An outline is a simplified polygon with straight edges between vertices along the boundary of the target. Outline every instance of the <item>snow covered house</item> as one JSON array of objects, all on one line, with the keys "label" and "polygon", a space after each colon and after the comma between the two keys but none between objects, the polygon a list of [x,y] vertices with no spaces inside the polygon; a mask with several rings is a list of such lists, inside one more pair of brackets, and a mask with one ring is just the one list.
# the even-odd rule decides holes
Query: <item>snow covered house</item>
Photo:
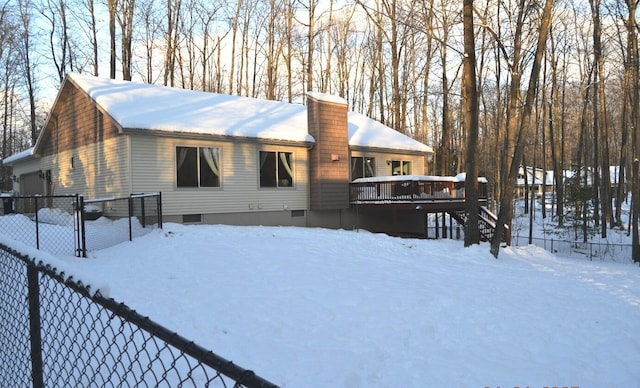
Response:
[{"label": "snow covered house", "polygon": [[[547,193],[555,191],[554,190],[555,185],[553,171],[550,170],[546,171],[540,168],[535,168],[531,166],[525,166],[527,167],[520,166],[516,182],[516,196],[520,198],[524,197],[525,193],[525,190],[533,188],[536,196],[541,197],[543,194],[543,188]],[[526,170],[526,176],[524,175]]]},{"label": "snow covered house", "polygon": [[426,160],[432,152],[431,148],[363,115],[349,111],[344,99],[317,93],[309,93],[306,106],[302,105],[186,90],[140,83],[113,80],[71,73],[64,80],[42,131],[33,148],[5,159],[3,163],[13,168],[14,190],[22,195],[79,193],[88,198],[117,197],[137,193],[162,192],[164,221],[238,224],[243,225],[288,225],[351,228],[354,224],[354,211],[350,208],[349,183],[358,177],[425,174]]}]

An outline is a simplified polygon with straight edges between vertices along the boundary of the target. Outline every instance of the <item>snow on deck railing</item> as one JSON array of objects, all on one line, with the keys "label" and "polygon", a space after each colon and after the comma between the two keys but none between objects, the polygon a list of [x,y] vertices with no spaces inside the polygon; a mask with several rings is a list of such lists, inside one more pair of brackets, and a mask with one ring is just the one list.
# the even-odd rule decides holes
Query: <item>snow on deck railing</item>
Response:
[{"label": "snow on deck railing", "polygon": [[[410,175],[360,178],[353,181],[350,186],[350,198],[352,202],[398,201],[443,200],[461,200],[465,198],[464,177],[462,173],[455,177],[426,176]],[[486,199],[486,178],[479,178],[479,199]]]}]

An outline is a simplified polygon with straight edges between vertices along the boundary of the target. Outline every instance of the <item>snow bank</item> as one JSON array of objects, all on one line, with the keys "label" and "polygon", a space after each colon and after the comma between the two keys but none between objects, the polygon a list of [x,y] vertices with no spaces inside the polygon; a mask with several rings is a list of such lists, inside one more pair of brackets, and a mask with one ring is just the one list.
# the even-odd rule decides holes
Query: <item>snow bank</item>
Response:
[{"label": "snow bank", "polygon": [[19,254],[26,257],[32,262],[38,265],[48,267],[58,274],[63,276],[64,281],[72,281],[82,285],[88,289],[92,296],[99,292],[104,297],[109,297],[110,293],[108,283],[97,274],[83,269],[82,266],[76,263],[72,265],[67,262],[44,251],[35,248],[8,236],[0,232],[0,244],[1,244],[13,250]]},{"label": "snow bank", "polygon": [[636,362],[640,357],[640,272],[635,265],[558,258],[536,247],[502,249],[499,261],[492,258],[485,244],[464,249],[461,242],[402,239],[376,234],[306,228],[266,227],[194,226],[164,224],[164,230],[156,230],[143,237],[94,253],[91,260],[68,258],[69,264],[100,275],[110,285],[113,296],[145,315],[229,359],[284,387],[378,386],[635,386],[640,379]]}]

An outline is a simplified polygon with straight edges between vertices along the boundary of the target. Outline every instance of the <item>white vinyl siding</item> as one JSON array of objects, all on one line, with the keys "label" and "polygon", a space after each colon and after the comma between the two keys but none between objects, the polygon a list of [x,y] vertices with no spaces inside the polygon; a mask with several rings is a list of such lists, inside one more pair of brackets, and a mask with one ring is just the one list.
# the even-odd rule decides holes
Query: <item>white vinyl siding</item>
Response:
[{"label": "white vinyl siding", "polygon": [[127,196],[130,192],[130,184],[128,148],[128,138],[124,136],[118,136],[99,143],[81,147],[54,155],[41,158],[39,161],[41,170],[51,170],[52,182],[52,191],[54,195],[61,195],[78,193],[84,195],[87,199],[108,196]]},{"label": "white vinyl siding", "polygon": [[418,155],[394,153],[372,152],[364,150],[358,150],[356,151],[351,151],[351,157],[368,157],[375,158],[375,172],[376,176],[389,176],[393,175],[392,165],[392,161],[399,161],[410,162],[411,166],[411,175],[426,175],[425,166],[425,157],[422,155]]},{"label": "white vinyl siding", "polygon": [[[308,155],[306,147],[278,146],[266,146],[252,142],[234,142],[175,139],[166,137],[144,136],[131,136],[132,150],[132,172],[133,192],[150,192],[161,191],[163,198],[163,212],[168,215],[227,213],[261,211],[303,210],[307,208],[308,186]],[[176,188],[176,146],[187,147],[215,147],[220,149],[220,178],[221,184],[219,188]],[[258,154],[260,150],[291,152],[294,157],[294,187],[287,190],[265,190],[259,188]]]}]

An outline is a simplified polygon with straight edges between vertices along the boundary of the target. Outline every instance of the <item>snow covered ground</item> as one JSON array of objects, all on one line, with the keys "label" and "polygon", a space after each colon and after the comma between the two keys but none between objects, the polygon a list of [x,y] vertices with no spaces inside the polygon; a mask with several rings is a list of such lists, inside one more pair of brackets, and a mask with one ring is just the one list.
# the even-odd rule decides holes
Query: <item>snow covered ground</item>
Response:
[{"label": "snow covered ground", "polygon": [[163,230],[155,230],[134,240],[91,253],[88,259],[60,255],[58,264],[77,278],[88,279],[105,293],[197,343],[279,385],[287,387],[512,386],[636,387],[640,379],[640,330],[640,267],[629,262],[589,261],[582,258],[560,258],[533,246],[502,249],[498,261],[489,254],[487,244],[464,249],[461,241],[404,239],[365,232],[285,227],[188,226],[166,223]]}]

